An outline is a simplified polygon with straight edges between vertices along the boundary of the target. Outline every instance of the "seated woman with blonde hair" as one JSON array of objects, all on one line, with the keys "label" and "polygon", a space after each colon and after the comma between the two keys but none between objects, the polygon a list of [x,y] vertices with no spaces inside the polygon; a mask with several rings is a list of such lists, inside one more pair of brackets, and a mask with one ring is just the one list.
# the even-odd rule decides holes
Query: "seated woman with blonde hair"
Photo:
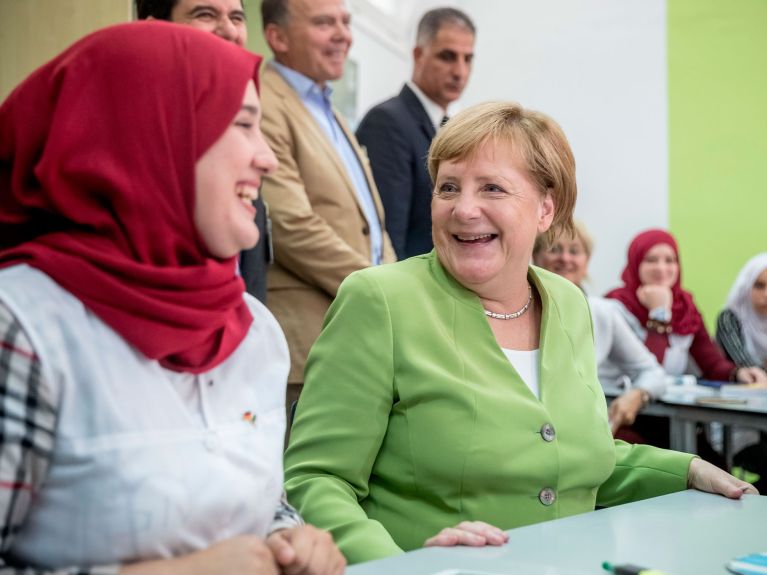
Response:
[{"label": "seated woman with blonde hair", "polygon": [[[631,426],[642,408],[652,399],[657,399],[666,390],[665,373],[656,359],[636,336],[628,325],[614,302],[600,297],[588,296],[588,300],[593,322],[597,367],[601,383],[614,385],[617,381],[627,379],[631,387],[609,404],[608,415],[614,435],[620,431],[620,438],[633,441],[644,441],[640,437],[622,428]],[[568,279],[583,290],[584,281],[588,275],[588,267],[593,249],[593,240],[582,223],[577,220],[574,224],[575,234],[571,237],[564,233],[549,241],[545,234],[538,237],[533,250],[533,260],[535,264]]]},{"label": "seated woman with blonde hair", "polygon": [[432,142],[428,163],[435,186],[431,205],[435,251],[400,262],[356,272],[344,281],[307,363],[305,384],[286,454],[286,487],[290,498],[307,520],[331,531],[346,558],[353,563],[389,556],[426,545],[502,545],[507,539],[504,530],[693,487],[738,498],[755,488],[690,455],[614,440],[608,424],[606,403],[597,375],[589,309],[583,292],[562,277],[529,265],[536,236],[552,228],[554,235],[571,229],[576,192],[574,158],[561,128],[551,118],[510,103],[485,103],[454,116]]}]

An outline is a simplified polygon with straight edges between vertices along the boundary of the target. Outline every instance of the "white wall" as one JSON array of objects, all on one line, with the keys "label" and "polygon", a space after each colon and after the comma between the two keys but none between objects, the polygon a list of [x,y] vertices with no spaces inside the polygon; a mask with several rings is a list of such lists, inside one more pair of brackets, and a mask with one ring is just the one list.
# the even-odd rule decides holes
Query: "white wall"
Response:
[{"label": "white wall", "polygon": [[[459,0],[456,4],[470,15],[478,28],[475,64],[472,79],[459,105],[463,107],[491,99],[511,99],[551,115],[561,124],[573,147],[578,168],[579,197],[575,213],[591,231],[597,244],[591,266],[592,293],[600,293],[616,285],[625,259],[625,248],[633,235],[650,226],[668,226],[668,170],[665,0],[538,0],[534,2],[527,0]],[[442,3],[424,1],[407,3],[407,12],[399,17],[408,21],[400,35],[385,26],[375,26],[375,19],[355,25],[355,43],[352,54],[360,66],[358,109],[360,115],[374,104],[395,93],[410,73],[410,54],[417,18],[427,9]],[[384,29],[395,49],[383,48],[373,32]],[[364,0],[352,3],[353,18],[363,20],[357,13]],[[406,47],[401,53],[394,53],[402,41]]]},{"label": "white wall", "polygon": [[352,23],[353,42],[349,57],[357,63],[358,83],[357,89],[356,116],[352,121],[354,128],[368,109],[385,99],[397,93],[411,71],[410,56],[405,39],[391,29],[376,24],[386,17],[372,6],[366,6],[364,2],[354,2],[351,7],[353,16]]},{"label": "white wall", "polygon": [[367,110],[386,99],[399,93],[405,81],[410,78],[412,71],[412,49],[414,45],[416,27],[419,19],[428,9],[449,4],[439,0],[349,0],[349,7],[353,17],[352,21],[353,43],[349,56],[358,63],[357,121],[361,120]]},{"label": "white wall", "polygon": [[553,116],[562,126],[571,143],[576,159],[579,190],[576,215],[587,224],[595,239],[595,253],[591,263],[592,291],[598,294],[617,284],[625,260],[626,246],[635,233],[650,226],[668,226],[668,170],[665,0],[552,0],[495,2],[462,0],[462,8],[474,18],[478,29],[474,75],[461,103],[468,105],[489,99],[512,99]]}]

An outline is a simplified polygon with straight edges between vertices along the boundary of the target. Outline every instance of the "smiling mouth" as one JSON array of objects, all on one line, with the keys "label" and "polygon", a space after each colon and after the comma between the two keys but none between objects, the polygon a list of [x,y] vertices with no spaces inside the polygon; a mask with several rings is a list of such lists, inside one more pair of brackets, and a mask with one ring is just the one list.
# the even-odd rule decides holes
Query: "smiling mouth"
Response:
[{"label": "smiling mouth", "polygon": [[476,234],[472,235],[464,234],[460,235],[456,234],[453,234],[453,238],[460,243],[465,244],[483,244],[488,243],[496,238],[498,234]]},{"label": "smiling mouth", "polygon": [[258,187],[247,184],[241,184],[236,185],[236,190],[237,196],[241,199],[244,204],[248,206],[252,206],[253,202],[257,200],[259,192]]}]

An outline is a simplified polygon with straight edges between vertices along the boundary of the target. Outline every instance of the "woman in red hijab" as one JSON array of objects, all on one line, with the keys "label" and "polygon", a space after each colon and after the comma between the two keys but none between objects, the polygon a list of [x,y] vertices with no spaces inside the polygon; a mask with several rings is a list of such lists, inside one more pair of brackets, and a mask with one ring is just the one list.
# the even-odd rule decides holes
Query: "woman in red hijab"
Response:
[{"label": "woman in red hijab", "polygon": [[19,569],[163,573],[341,573],[345,562],[327,534],[306,525],[282,499],[282,456],[285,384],[289,363],[286,342],[273,316],[247,293],[236,271],[236,255],[259,241],[252,203],[263,175],[276,169],[276,160],[260,133],[260,102],[255,88],[260,58],[220,39],[188,27],[154,22],[115,26],[90,35],[32,74],[0,107],[0,420],[3,431],[0,471],[1,547],[2,564]]},{"label": "woman in red hijab", "polygon": [[606,297],[618,300],[630,325],[670,375],[681,375],[687,372],[689,357],[694,360],[701,372],[703,378],[712,380],[748,382],[767,381],[767,374],[759,368],[738,368],[725,357],[708,335],[702,318],[693,300],[692,295],[681,288],[681,273],[677,243],[671,234],[663,230],[653,229],[639,234],[631,243],[628,250],[628,262],[622,274],[623,286],[608,293]]}]

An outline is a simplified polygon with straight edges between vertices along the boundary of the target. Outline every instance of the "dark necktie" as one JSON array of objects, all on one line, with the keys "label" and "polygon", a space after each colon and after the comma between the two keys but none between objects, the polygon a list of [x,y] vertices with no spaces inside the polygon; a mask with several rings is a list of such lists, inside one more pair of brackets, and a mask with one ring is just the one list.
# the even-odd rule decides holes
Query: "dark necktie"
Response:
[{"label": "dark necktie", "polygon": [[440,123],[440,127],[444,126],[448,121],[449,119],[450,118],[446,115],[444,115]]}]

